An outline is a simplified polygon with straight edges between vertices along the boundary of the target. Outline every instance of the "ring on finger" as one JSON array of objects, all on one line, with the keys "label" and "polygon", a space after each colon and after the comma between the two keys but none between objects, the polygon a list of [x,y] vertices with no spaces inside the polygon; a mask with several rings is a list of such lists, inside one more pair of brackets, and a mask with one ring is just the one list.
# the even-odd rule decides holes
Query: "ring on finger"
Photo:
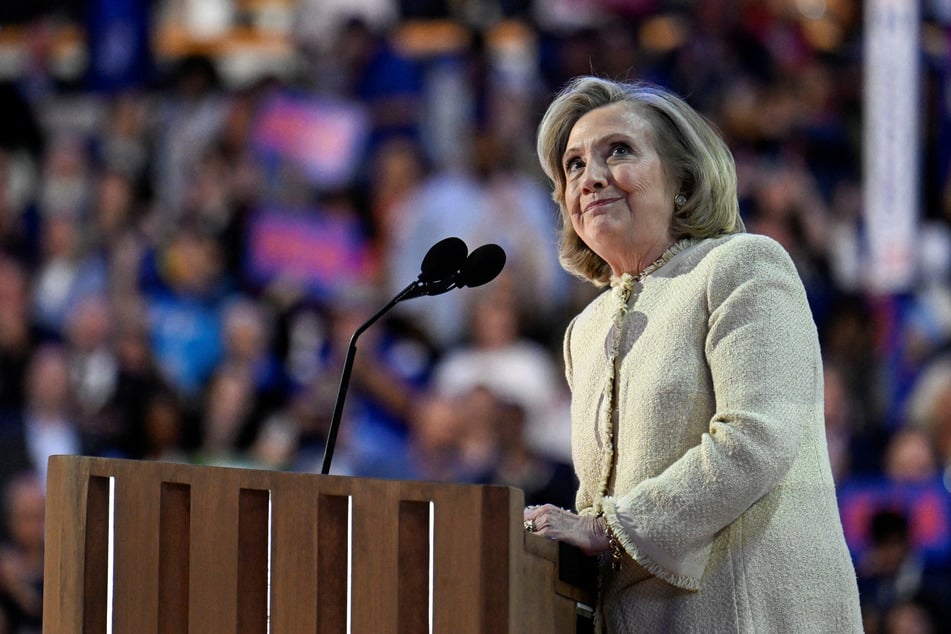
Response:
[{"label": "ring on finger", "polygon": [[527,532],[534,532],[537,530],[535,525],[534,520],[530,519],[524,522],[524,527]]}]

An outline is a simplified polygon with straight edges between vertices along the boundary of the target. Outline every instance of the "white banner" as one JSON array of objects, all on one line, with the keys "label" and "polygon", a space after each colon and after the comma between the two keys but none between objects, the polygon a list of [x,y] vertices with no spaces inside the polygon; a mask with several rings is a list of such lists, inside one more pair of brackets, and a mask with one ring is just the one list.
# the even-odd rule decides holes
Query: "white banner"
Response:
[{"label": "white banner", "polygon": [[916,243],[919,197],[919,118],[921,108],[919,94],[919,35],[920,27],[919,4],[918,0],[865,0],[864,123],[864,206],[867,254],[865,282],[868,290],[877,293],[891,293],[906,290],[913,284],[916,266]]}]

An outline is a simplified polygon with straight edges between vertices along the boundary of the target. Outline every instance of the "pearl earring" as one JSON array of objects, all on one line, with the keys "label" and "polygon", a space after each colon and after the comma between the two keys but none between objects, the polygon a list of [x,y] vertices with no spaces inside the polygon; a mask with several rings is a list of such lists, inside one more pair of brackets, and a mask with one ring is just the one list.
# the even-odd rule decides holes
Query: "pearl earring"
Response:
[{"label": "pearl earring", "polygon": [[675,205],[678,209],[683,207],[686,202],[686,197],[682,194],[678,194],[674,200]]}]

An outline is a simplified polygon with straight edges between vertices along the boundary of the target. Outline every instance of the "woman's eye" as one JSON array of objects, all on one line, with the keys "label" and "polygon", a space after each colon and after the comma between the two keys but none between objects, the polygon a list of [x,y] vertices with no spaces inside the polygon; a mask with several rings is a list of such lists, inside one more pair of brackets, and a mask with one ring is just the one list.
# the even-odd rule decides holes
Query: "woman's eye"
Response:
[{"label": "woman's eye", "polygon": [[624,143],[615,143],[612,147],[612,155],[621,155],[619,156],[629,155],[633,153],[631,148],[628,144]]},{"label": "woman's eye", "polygon": [[567,174],[583,167],[583,163],[580,158],[570,158],[565,163],[565,170]]}]

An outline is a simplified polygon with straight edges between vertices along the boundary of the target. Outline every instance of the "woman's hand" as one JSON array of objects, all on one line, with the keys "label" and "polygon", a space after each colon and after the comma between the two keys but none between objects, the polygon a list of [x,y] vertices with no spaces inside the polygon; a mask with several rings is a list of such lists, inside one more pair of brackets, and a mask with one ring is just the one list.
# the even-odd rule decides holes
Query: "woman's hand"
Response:
[{"label": "woman's hand", "polygon": [[574,545],[589,555],[594,555],[611,549],[604,518],[587,515],[581,516],[550,504],[540,506],[530,506],[525,508],[523,516],[526,530],[539,535]]}]

